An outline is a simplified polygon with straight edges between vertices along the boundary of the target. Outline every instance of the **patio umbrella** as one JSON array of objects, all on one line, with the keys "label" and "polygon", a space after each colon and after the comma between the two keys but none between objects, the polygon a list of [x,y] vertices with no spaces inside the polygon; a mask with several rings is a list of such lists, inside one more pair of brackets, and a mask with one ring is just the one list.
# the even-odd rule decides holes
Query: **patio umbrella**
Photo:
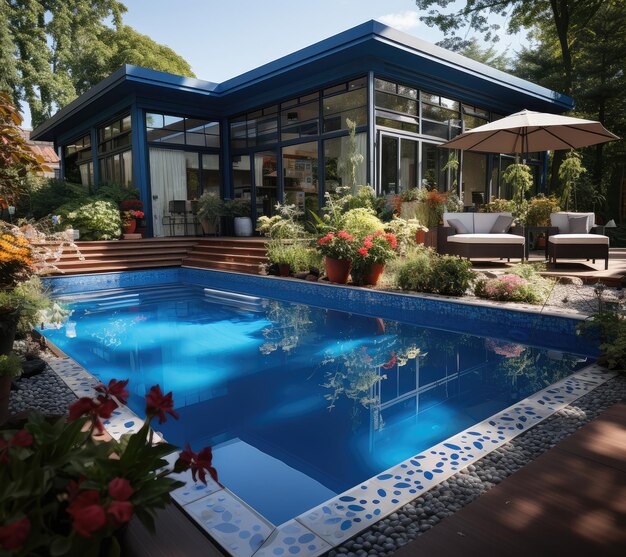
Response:
[{"label": "patio umbrella", "polygon": [[445,148],[492,153],[520,154],[539,151],[572,149],[606,142],[621,138],[606,130],[600,122],[559,115],[524,110],[509,116],[468,131],[439,146]]}]

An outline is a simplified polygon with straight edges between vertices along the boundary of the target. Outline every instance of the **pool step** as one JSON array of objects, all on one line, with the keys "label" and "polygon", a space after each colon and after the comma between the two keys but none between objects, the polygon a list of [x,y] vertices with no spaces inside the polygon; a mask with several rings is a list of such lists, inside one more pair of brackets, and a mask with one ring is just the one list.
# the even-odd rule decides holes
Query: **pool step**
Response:
[{"label": "pool step", "polygon": [[195,267],[253,274],[258,274],[261,265],[267,263],[265,240],[261,238],[250,238],[246,239],[234,238],[216,238],[212,239],[202,238],[182,261],[183,266]]}]

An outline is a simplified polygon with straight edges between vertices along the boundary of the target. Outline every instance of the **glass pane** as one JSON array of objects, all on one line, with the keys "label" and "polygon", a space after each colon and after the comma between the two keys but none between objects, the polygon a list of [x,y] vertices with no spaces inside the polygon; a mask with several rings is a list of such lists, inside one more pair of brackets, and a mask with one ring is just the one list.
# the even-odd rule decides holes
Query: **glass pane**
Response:
[{"label": "glass pane", "polygon": [[483,154],[469,152],[465,152],[463,156],[462,173],[463,180],[462,185],[462,199],[464,206],[475,206],[480,205],[485,202],[486,192],[487,166],[487,155]]},{"label": "glass pane", "polygon": [[122,130],[125,131],[130,131],[131,129],[131,118],[129,114],[122,119]]},{"label": "glass pane", "polygon": [[283,148],[282,153],[285,196],[285,203],[297,205],[308,216],[310,210],[317,211],[319,202],[318,191],[318,141],[290,146]]},{"label": "glass pane", "polygon": [[177,116],[168,115],[164,115],[164,126],[171,130],[184,131],[184,118]]},{"label": "glass pane", "polygon": [[418,183],[418,169],[419,165],[418,152],[418,142],[416,141],[406,139],[402,139],[400,147],[401,148],[400,159],[400,191],[403,191],[417,187]]},{"label": "glass pane", "polygon": [[206,146],[205,139],[205,135],[198,133],[191,133],[187,132],[185,135],[187,145],[200,146]]},{"label": "glass pane", "polygon": [[121,153],[110,158],[112,158],[113,167],[112,174],[111,178],[113,182],[120,184],[122,183],[121,168]]},{"label": "glass pane", "polygon": [[417,123],[409,123],[402,120],[398,120],[390,118],[380,117],[376,117],[376,123],[377,125],[406,131],[414,133],[419,133],[419,127]]},{"label": "glass pane", "polygon": [[163,127],[163,115],[155,113],[146,113],[146,127],[153,128],[158,128]]},{"label": "glass pane", "polygon": [[250,156],[236,156],[232,158],[232,173],[234,197],[235,198],[251,199],[252,183],[250,161]]},{"label": "glass pane", "polygon": [[418,94],[417,90],[406,86],[400,85],[398,85],[398,94],[404,96],[408,97],[412,99],[417,99],[418,95]]},{"label": "glass pane", "polygon": [[427,135],[443,138],[441,139],[447,139],[452,133],[451,126],[445,124],[441,124],[422,120],[422,134]]},{"label": "glass pane", "polygon": [[446,175],[443,169],[447,161],[447,154],[445,149],[441,149],[435,144],[422,142],[422,166],[421,185],[429,190],[436,189],[439,191],[447,191],[448,187],[446,180]]},{"label": "glass pane", "polygon": [[480,117],[464,114],[463,117],[464,129],[467,130],[473,129],[487,123],[487,119],[478,118]]},{"label": "glass pane", "polygon": [[357,126],[366,125],[367,121],[367,111],[366,107],[367,97],[367,91],[364,89],[358,89],[353,91],[324,99],[324,132],[336,131],[343,129],[347,129],[347,120],[348,118],[356,122]]},{"label": "glass pane", "polygon": [[381,193],[388,194],[397,193],[398,189],[398,139],[387,135],[382,135],[381,142]]},{"label": "glass pane", "polygon": [[193,153],[185,152],[185,158],[187,194],[186,200],[192,200],[197,199],[199,192],[199,157],[197,153]]},{"label": "glass pane", "polygon": [[212,192],[218,194],[220,193],[220,178],[219,155],[215,154],[202,154],[202,169],[201,171],[203,192]]},{"label": "glass pane", "polygon": [[367,77],[363,76],[362,78],[359,78],[350,82],[349,81],[348,88],[350,90],[366,87],[367,85]]},{"label": "glass pane", "polygon": [[450,121],[457,122],[458,124],[459,117],[459,113],[443,108],[426,104],[423,104],[422,109],[422,117],[439,122],[444,122],[446,123]]},{"label": "glass pane", "polygon": [[263,215],[271,216],[274,212],[274,208],[278,200],[278,191],[277,184],[278,180],[277,169],[277,157],[274,151],[254,153],[254,163],[256,194],[256,213],[257,217]]},{"label": "glass pane", "polygon": [[383,92],[377,91],[375,95],[375,102],[377,107],[385,108],[385,109],[417,116],[418,112],[418,104],[416,100],[412,100],[408,98]]},{"label": "glass pane", "polygon": [[246,148],[246,120],[239,120],[231,121],[230,126],[230,136],[231,144],[232,148]]},{"label": "glass pane", "polygon": [[[324,161],[325,187],[326,191],[332,191],[341,186],[348,186],[352,187],[366,184],[366,149],[367,137],[365,133],[360,133],[355,136],[354,140],[347,136],[324,141]],[[362,157],[361,162],[357,161],[359,153]]]},{"label": "glass pane", "polygon": [[123,165],[124,185],[133,185],[132,162],[132,151],[127,151],[122,153]]},{"label": "glass pane", "polygon": [[382,91],[385,91],[391,93],[397,93],[397,88],[396,84],[391,82],[380,79],[375,79],[375,89]]}]

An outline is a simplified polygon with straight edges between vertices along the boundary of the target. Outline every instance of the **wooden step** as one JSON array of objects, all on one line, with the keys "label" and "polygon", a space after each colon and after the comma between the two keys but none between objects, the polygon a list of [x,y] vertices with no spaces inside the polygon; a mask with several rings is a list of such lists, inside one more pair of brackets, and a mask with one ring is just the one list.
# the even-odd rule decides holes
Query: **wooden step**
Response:
[{"label": "wooden step", "polygon": [[73,261],[59,261],[54,265],[59,268],[74,267],[81,267],[97,265],[101,266],[112,265],[116,265],[130,263],[138,263],[145,264],[153,262],[170,261],[181,263],[182,257],[175,257],[170,256],[166,257],[158,256],[151,256],[150,253],[142,256],[138,256],[131,258],[119,258],[102,260],[100,259],[89,259]]},{"label": "wooden step", "polygon": [[183,266],[188,267],[195,267],[228,271],[239,272],[250,274],[259,274],[259,263],[236,263],[219,260],[213,260],[189,257],[183,261]]},{"label": "wooden step", "polygon": [[212,245],[217,246],[240,247],[263,248],[266,241],[266,238],[239,240],[241,239],[226,239],[222,238],[208,239],[205,238],[198,240],[197,245]]},{"label": "wooden step", "polygon": [[180,267],[180,260],[170,261],[172,260],[164,260],[162,261],[154,261],[147,264],[143,263],[127,262],[120,264],[108,264],[100,265],[96,263],[92,263],[91,266],[81,267],[74,267],[62,268],[62,273],[56,273],[57,276],[77,274],[102,273],[123,271],[128,270],[134,270],[169,267]]},{"label": "wooden step", "polygon": [[257,264],[266,262],[268,260],[265,256],[234,253],[236,254],[205,252],[199,252],[194,250],[193,252],[183,258],[183,261],[190,258],[197,259],[203,259],[213,261],[219,261],[239,263],[244,263]]},{"label": "wooden step", "polygon": [[[191,250],[183,249],[159,249],[157,250],[135,250],[128,254],[119,251],[105,252],[77,252],[65,252],[60,256],[59,261],[80,261],[81,256],[88,260],[103,260],[117,259],[125,257],[141,256],[138,254],[143,254],[152,256],[183,257]],[[53,258],[47,261],[56,261]]]},{"label": "wooden step", "polygon": [[263,257],[266,255],[266,249],[264,246],[258,247],[247,247],[231,246],[213,245],[199,244],[193,247],[193,253],[215,253],[232,254],[236,253],[243,254],[256,254]]}]

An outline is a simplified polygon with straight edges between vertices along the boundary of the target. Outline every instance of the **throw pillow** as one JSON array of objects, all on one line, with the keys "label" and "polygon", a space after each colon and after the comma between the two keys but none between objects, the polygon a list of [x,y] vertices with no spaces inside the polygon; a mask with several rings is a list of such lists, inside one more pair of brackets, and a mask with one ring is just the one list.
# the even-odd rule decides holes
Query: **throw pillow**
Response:
[{"label": "throw pillow", "polygon": [[498,234],[507,234],[513,222],[513,217],[505,215],[499,215],[496,220],[489,233]]},{"label": "throw pillow", "polygon": [[577,217],[569,217],[569,234],[588,234],[589,231],[587,230],[588,218],[587,216],[581,216]]},{"label": "throw pillow", "polygon": [[466,226],[458,219],[448,219],[447,221],[448,225],[454,228],[456,233],[459,234],[466,234],[470,233]]}]

